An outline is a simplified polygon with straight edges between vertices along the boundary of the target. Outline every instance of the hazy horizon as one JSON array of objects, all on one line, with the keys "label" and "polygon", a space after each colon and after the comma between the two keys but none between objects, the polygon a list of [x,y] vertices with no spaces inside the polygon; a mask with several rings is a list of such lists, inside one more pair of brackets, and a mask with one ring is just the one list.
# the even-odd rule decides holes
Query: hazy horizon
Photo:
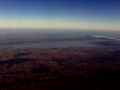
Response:
[{"label": "hazy horizon", "polygon": [[24,28],[26,29],[31,28],[35,29],[39,28],[56,29],[81,29],[107,30],[120,30],[120,3],[119,5],[120,1],[118,0],[96,0],[55,0],[57,1],[53,0],[1,0],[0,3],[0,28],[18,28],[16,29]]}]

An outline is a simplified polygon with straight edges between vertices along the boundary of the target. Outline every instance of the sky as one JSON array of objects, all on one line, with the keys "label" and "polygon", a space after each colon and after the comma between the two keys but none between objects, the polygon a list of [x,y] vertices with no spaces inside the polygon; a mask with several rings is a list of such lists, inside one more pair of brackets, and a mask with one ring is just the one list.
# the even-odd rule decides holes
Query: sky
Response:
[{"label": "sky", "polygon": [[0,0],[0,28],[53,28],[72,29],[86,29],[105,30],[120,30],[120,0]]}]

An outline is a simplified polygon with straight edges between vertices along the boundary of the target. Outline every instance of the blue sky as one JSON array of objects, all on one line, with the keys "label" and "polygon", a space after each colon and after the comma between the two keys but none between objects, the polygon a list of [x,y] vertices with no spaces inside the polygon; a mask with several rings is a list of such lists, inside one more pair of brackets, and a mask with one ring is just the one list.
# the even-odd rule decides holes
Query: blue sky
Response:
[{"label": "blue sky", "polygon": [[120,30],[120,0],[0,0],[0,28],[54,28],[81,29],[96,29],[101,30]]}]

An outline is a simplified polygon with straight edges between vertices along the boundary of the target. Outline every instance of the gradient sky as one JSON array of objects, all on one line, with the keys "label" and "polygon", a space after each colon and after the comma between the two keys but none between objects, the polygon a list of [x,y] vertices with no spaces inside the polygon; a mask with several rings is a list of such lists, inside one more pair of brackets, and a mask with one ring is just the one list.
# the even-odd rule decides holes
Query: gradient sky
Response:
[{"label": "gradient sky", "polygon": [[61,28],[80,29],[90,29],[109,30],[120,30],[120,0],[0,0],[0,28]]}]

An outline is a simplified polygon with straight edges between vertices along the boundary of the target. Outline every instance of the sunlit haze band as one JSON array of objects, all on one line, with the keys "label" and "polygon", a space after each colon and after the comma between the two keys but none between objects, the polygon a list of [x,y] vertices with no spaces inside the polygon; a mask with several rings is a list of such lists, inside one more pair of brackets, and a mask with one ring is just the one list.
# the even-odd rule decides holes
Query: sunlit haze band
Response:
[{"label": "sunlit haze band", "polygon": [[32,0],[0,0],[0,28],[54,28],[73,29],[85,29],[112,30],[120,30],[120,1],[118,0],[75,0]]}]

